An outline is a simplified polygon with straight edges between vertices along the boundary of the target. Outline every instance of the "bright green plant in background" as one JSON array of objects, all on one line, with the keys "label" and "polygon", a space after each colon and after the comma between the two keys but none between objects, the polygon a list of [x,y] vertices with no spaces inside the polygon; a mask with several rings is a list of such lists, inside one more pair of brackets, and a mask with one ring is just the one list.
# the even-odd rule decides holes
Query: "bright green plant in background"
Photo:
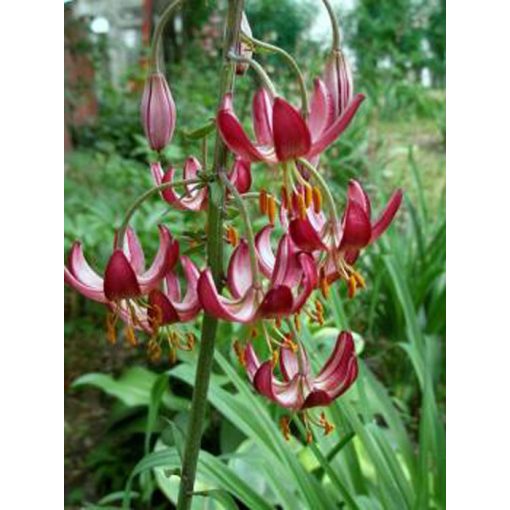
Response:
[{"label": "bright green plant in background", "polygon": [[[397,166],[406,167],[406,211],[396,228],[361,261],[371,283],[357,301],[346,300],[343,290],[334,287],[324,329],[304,326],[304,339],[316,369],[325,360],[324,348],[338,329],[351,329],[356,332],[357,348],[365,360],[353,392],[329,408],[326,415],[336,428],[332,434],[309,446],[296,439],[286,444],[275,424],[282,413],[254,395],[230,350],[230,339],[245,334],[240,326],[222,326],[209,395],[209,405],[204,426],[206,430],[205,450],[200,454],[196,508],[235,508],[241,503],[249,508],[336,508],[343,504],[348,508],[444,508],[444,442],[443,405],[444,395],[445,287],[444,277],[445,221],[441,204],[424,193],[430,168],[420,166],[422,154],[404,144]],[[126,426],[125,437],[144,438],[146,456],[134,467],[125,492],[113,493],[92,507],[116,507],[129,495],[133,506],[166,507],[161,495],[176,501],[184,437],[187,428],[190,388],[194,380],[195,354],[181,353],[178,367],[145,371],[130,368],[118,379],[105,374],[90,374],[77,380],[75,387],[95,386],[119,400],[120,415],[112,419],[113,433]],[[99,249],[110,236],[100,225],[120,222],[117,211],[147,185],[147,172],[109,151],[100,155],[76,154],[70,164],[68,239],[86,235]],[[384,204],[387,191],[401,176],[383,174],[388,162],[379,144],[387,142],[375,108],[338,143],[338,155],[332,151],[324,161],[324,167],[347,169],[344,175],[329,175],[341,190],[349,176],[362,175],[373,180],[380,195],[373,200]],[[192,234],[196,223],[168,210],[155,198],[134,219],[144,242],[152,243],[151,236],[142,235],[164,214],[177,234]],[[125,179],[125,185],[116,185],[119,197],[93,200],[104,176]],[[90,162],[101,167],[101,172],[84,178],[81,169]],[[139,422],[134,427],[121,417],[132,414]],[[72,195],[79,186],[84,200],[72,200]],[[375,126],[380,130],[375,140],[366,132]],[[81,223],[75,224],[76,210],[80,210]],[[258,184],[265,186],[265,177],[258,175]],[[96,469],[106,460],[96,459]],[[97,228],[88,228],[90,217]],[[96,253],[105,260],[108,253]],[[111,489],[120,489],[117,481]],[[119,207],[104,206],[115,202]]]}]

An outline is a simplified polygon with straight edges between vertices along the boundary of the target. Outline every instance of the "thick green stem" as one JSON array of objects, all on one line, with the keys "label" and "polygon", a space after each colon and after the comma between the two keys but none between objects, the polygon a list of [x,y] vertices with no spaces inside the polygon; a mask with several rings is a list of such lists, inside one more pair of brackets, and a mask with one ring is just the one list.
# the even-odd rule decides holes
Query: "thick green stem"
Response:
[{"label": "thick green stem", "polygon": [[234,185],[229,180],[225,173],[223,171],[220,175],[222,181],[233,197],[237,204],[245,225],[246,231],[246,235],[248,243],[250,255],[250,264],[254,283],[256,287],[260,287],[260,277],[258,265],[253,227],[250,219],[246,205],[242,197]]},{"label": "thick green stem", "polygon": [[322,1],[328,12],[331,24],[333,35],[332,50],[341,50],[341,35],[337,17],[333,8],[329,0],[322,0]]},{"label": "thick green stem", "polygon": [[[194,388],[181,473],[181,481],[177,505],[177,510],[190,510],[201,442],[202,429],[207,401],[207,395],[214,354],[215,339],[217,330],[218,322],[214,317],[206,314],[203,319],[199,354],[197,364]],[[210,186],[210,197],[208,211],[208,262],[217,285],[221,288],[221,279],[223,271],[223,238],[224,188],[219,179]],[[234,65],[227,57],[229,51],[237,46],[238,42],[243,8],[243,0],[229,0],[223,51],[223,65],[221,74],[219,102],[223,99],[224,94],[233,90],[235,71]],[[213,172],[218,176],[224,169],[227,163],[228,151],[217,132],[214,156]]]},{"label": "thick green stem", "polygon": [[282,56],[297,76],[300,89],[302,104],[302,112],[305,117],[309,115],[309,100],[304,76],[295,59],[287,52],[281,48],[259,40],[242,33],[242,37],[245,41],[254,45],[254,46]]},{"label": "thick green stem", "polygon": [[190,179],[186,180],[178,180],[164,183],[148,190],[138,197],[127,210],[122,223],[117,232],[116,247],[122,249],[125,233],[128,225],[133,215],[141,204],[155,193],[180,185],[185,185],[203,182],[201,179]]},{"label": "thick green stem", "polygon": [[152,41],[151,54],[151,60],[150,58],[151,66],[157,71],[155,72],[160,72],[160,64],[159,66],[161,39],[162,39],[163,31],[175,8],[181,4],[183,0],[173,0],[166,8],[162,14],[160,19],[155,29]]}]

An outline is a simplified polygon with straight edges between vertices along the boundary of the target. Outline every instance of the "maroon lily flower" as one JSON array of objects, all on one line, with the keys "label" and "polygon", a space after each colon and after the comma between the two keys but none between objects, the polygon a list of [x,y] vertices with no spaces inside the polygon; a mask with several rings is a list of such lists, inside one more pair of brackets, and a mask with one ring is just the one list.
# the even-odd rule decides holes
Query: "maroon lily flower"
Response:
[{"label": "maroon lily flower", "polygon": [[159,73],[152,73],[147,79],[143,93],[140,112],[145,134],[150,146],[153,150],[160,151],[170,142],[174,132],[176,121],[176,107],[168,84],[163,74]]},{"label": "maroon lily flower", "polygon": [[270,278],[270,282],[266,291],[255,285],[250,263],[249,249],[246,241],[242,240],[232,254],[229,264],[227,275],[227,286],[232,297],[228,298],[219,294],[213,279],[210,269],[206,269],[201,275],[198,283],[198,294],[203,307],[206,312],[218,318],[233,322],[249,323],[258,318],[283,317],[299,312],[313,290],[317,283],[317,271],[312,255],[298,251],[287,234],[281,238],[277,252],[272,268],[267,261],[260,261],[262,273]]},{"label": "maroon lily flower", "polygon": [[[175,208],[182,210],[196,211],[203,210],[207,207],[208,190],[205,184],[196,183],[185,185],[186,192],[181,195],[172,187],[167,188],[161,192],[163,199]],[[251,188],[251,163],[237,158],[234,163],[228,177],[240,193],[245,193]],[[171,166],[164,172],[159,161],[151,164],[151,173],[154,181],[157,186],[169,182],[173,182],[175,178],[175,169]],[[185,161],[183,172],[183,178],[185,180],[198,178],[202,168],[201,164],[195,157],[191,156]]]},{"label": "maroon lily flower", "polygon": [[247,345],[245,352],[246,369],[249,378],[257,392],[283,407],[296,411],[318,406],[326,406],[347,391],[356,379],[358,372],[358,366],[352,334],[343,330],[338,336],[334,350],[317,376],[313,377],[311,373],[309,361],[305,350],[302,346],[297,353],[286,347],[280,348],[279,362],[283,381],[278,380],[274,375],[273,359],[260,363],[251,343]]},{"label": "maroon lily flower", "polygon": [[298,110],[282,98],[277,97],[273,100],[264,88],[259,89],[254,96],[252,109],[253,125],[256,141],[252,143],[234,112],[231,94],[226,94],[217,115],[217,124],[222,138],[231,151],[247,161],[264,161],[270,164],[287,161],[301,157],[311,159],[323,152],[348,126],[364,98],[362,94],[356,95],[342,114],[335,118],[332,100],[323,82],[317,78],[311,105],[311,112],[307,122]]},{"label": "maroon lily flower", "polygon": [[383,211],[375,222],[371,222],[371,202],[359,182],[351,180],[348,187],[347,205],[341,223],[336,226],[335,237],[340,242],[336,243],[331,243],[331,225],[326,222],[313,213],[313,209],[308,208],[306,218],[295,218],[290,221],[289,231],[295,244],[301,249],[309,252],[320,251],[329,251],[330,255],[325,271],[329,282],[346,275],[345,271],[339,271],[337,262],[339,258],[349,265],[354,263],[358,257],[361,249],[376,241],[389,227],[399,208],[402,200],[402,190],[398,189],[392,195]]},{"label": "maroon lily flower", "polygon": [[84,257],[81,242],[74,242],[70,252],[68,266],[64,268],[64,281],[87,298],[103,303],[118,303],[124,300],[131,300],[147,294],[153,289],[157,287],[163,278],[174,266],[177,261],[179,253],[179,243],[173,239],[167,228],[159,225],[160,243],[158,251],[150,268],[145,270],[144,254],[136,234],[131,228],[127,228],[123,249],[115,248],[107,264],[103,279],[90,266]]}]

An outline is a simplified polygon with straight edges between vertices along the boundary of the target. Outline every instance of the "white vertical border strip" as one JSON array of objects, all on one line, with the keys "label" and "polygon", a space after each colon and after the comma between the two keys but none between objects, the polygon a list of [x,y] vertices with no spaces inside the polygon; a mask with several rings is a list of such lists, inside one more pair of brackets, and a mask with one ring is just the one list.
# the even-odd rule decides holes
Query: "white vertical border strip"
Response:
[{"label": "white vertical border strip", "polygon": [[62,252],[63,170],[62,148],[63,130],[63,16],[62,1],[25,1],[2,3],[2,29],[0,33],[0,59],[2,70],[0,85],[1,111],[0,210],[1,248],[0,252],[2,313],[0,352],[0,381],[2,425],[0,448],[2,455],[2,508],[55,508],[62,499],[63,461],[63,417],[62,370],[63,338],[62,310],[63,300],[61,273]]},{"label": "white vertical border strip", "polygon": [[509,51],[510,47],[510,3],[489,0],[482,2],[449,2],[447,14],[447,63],[448,69],[447,102],[448,244],[447,267],[449,325],[447,347],[447,431],[448,501],[450,509],[502,508],[508,505],[508,474],[510,415],[510,329],[508,323],[510,317],[509,276],[510,161],[509,95],[510,89]]}]

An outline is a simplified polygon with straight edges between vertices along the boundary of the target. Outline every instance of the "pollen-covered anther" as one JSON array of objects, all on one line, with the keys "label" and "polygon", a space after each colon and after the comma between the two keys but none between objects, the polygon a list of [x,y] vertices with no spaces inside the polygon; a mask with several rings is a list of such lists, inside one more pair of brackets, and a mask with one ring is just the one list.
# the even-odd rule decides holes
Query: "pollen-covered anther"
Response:
[{"label": "pollen-covered anther", "polygon": [[194,334],[190,332],[185,335],[185,341],[181,344],[180,348],[183,350],[189,351],[193,350],[196,340],[196,338]]},{"label": "pollen-covered anther", "polygon": [[268,195],[266,190],[265,189],[261,189],[259,193],[259,209],[261,213],[261,214],[266,215],[268,211]]},{"label": "pollen-covered anther", "polygon": [[284,347],[290,349],[295,353],[297,352],[299,348],[297,343],[296,343],[292,340],[292,336],[290,334],[286,334],[284,338],[283,343]]},{"label": "pollen-covered anther", "polygon": [[275,225],[276,211],[276,202],[273,196],[269,194],[267,204],[267,213],[268,219],[271,225]]},{"label": "pollen-covered anther", "polygon": [[366,284],[365,280],[362,275],[358,272],[357,271],[353,271],[352,276],[355,278],[357,287],[360,288],[366,288]]},{"label": "pollen-covered anther", "polygon": [[279,351],[277,350],[273,350],[272,355],[272,359],[273,367],[275,367],[278,365],[279,357]]},{"label": "pollen-covered anther", "polygon": [[325,270],[322,266],[319,273],[319,286],[322,294],[326,300],[329,296],[329,284],[327,278],[325,274]]},{"label": "pollen-covered anther", "polygon": [[320,416],[319,424],[323,427],[325,436],[329,435],[335,428],[335,426],[328,421],[326,417],[324,412],[322,412]]},{"label": "pollen-covered anther", "polygon": [[106,316],[106,335],[108,342],[112,344],[112,345],[116,343],[117,337],[116,332],[116,328],[115,328],[118,317],[118,315],[110,312],[108,312]]},{"label": "pollen-covered anther", "polygon": [[227,231],[227,242],[235,248],[239,243],[239,239],[240,239],[238,231],[233,227],[232,226],[228,226]]},{"label": "pollen-covered anther", "polygon": [[356,291],[357,285],[356,278],[352,275],[351,275],[348,280],[347,284],[348,288],[348,296],[351,300],[354,296]]},{"label": "pollen-covered anther", "polygon": [[234,351],[237,357],[240,364],[244,367],[246,366],[246,358],[245,349],[238,340],[235,340],[233,344]]},{"label": "pollen-covered anther", "polygon": [[313,202],[313,190],[311,185],[307,183],[305,183],[304,188],[305,193],[304,195],[306,208],[310,207],[310,206]]},{"label": "pollen-covered anther", "polygon": [[287,442],[288,441],[289,441],[291,436],[290,423],[290,418],[287,416],[282,416],[279,421],[279,426],[283,436]]},{"label": "pollen-covered anther", "polygon": [[153,362],[158,362],[161,358],[162,353],[162,349],[159,343],[156,339],[152,338],[148,343],[147,348],[147,353],[150,361]]},{"label": "pollen-covered anther", "polygon": [[131,347],[137,347],[138,343],[133,326],[131,325],[127,325],[124,331],[126,339]]},{"label": "pollen-covered anther", "polygon": [[298,213],[300,220],[305,220],[307,215],[306,210],[306,203],[304,194],[300,193],[296,196]]},{"label": "pollen-covered anther", "polygon": [[314,208],[314,212],[317,214],[321,212],[322,206],[322,195],[320,189],[316,186],[314,186],[312,190],[312,199]]},{"label": "pollen-covered anther", "polygon": [[307,429],[306,434],[306,441],[309,445],[310,444],[314,442],[314,438],[312,433],[311,430]]},{"label": "pollen-covered anther", "polygon": [[289,197],[287,188],[284,186],[282,186],[281,191],[281,199],[283,208],[288,209],[289,209]]}]

